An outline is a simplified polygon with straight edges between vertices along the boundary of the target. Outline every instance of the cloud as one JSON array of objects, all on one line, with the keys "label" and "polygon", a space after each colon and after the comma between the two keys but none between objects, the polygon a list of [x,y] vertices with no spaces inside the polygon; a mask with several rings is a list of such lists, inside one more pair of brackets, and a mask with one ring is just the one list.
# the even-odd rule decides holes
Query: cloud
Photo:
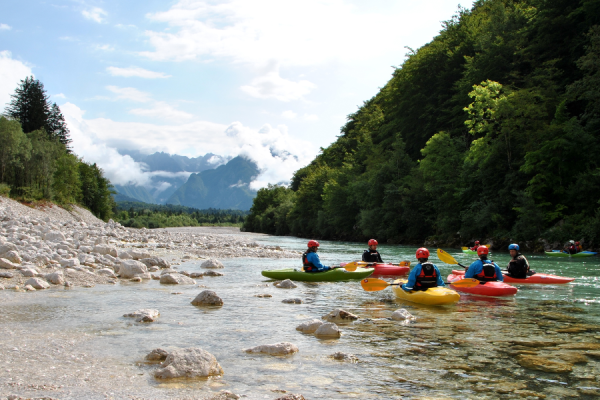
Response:
[{"label": "cloud", "polygon": [[108,44],[103,44],[105,45],[96,45],[96,49],[106,51],[114,51],[114,47]]},{"label": "cloud", "polygon": [[185,119],[189,119],[193,117],[193,115],[183,111],[177,110],[165,102],[156,102],[152,108],[148,109],[141,109],[139,108],[130,110],[129,112],[135,115],[151,117],[175,121]]},{"label": "cloud", "polygon": [[66,95],[62,94],[64,93],[58,93],[60,94],[56,94],[51,97],[53,97],[57,98],[66,99]]},{"label": "cloud", "polygon": [[140,91],[137,89],[130,87],[119,87],[110,85],[105,87],[110,91],[118,95],[116,99],[129,100],[136,102],[148,102],[152,100],[150,93]]},{"label": "cloud", "polygon": [[82,15],[87,19],[89,19],[99,23],[103,22],[104,18],[104,17],[108,15],[107,12],[102,9],[98,7],[94,7],[94,8],[82,11]]},{"label": "cloud", "polygon": [[300,99],[311,92],[317,86],[306,80],[295,82],[282,78],[279,74],[279,65],[276,63],[271,63],[264,75],[254,79],[250,85],[241,86],[241,90],[253,97],[263,99],[273,98],[282,101],[287,102]]},{"label": "cloud", "polygon": [[108,67],[107,70],[112,76],[133,77],[137,77],[149,79],[166,78],[172,77],[168,75],[161,72],[155,72],[147,70],[137,67],[121,68],[117,67]]},{"label": "cloud", "polygon": [[311,143],[291,137],[286,126],[282,125],[274,128],[267,123],[259,129],[250,128],[237,121],[227,125],[203,121],[194,121],[182,124],[164,125],[130,122],[119,122],[104,118],[85,119],[83,110],[71,103],[65,103],[61,108],[71,132],[73,152],[89,162],[96,162],[105,172],[107,177],[115,184],[134,184],[147,186],[152,184],[152,177],[166,173],[162,171],[149,172],[144,164],[134,162],[131,157],[120,155],[117,149],[134,149],[146,153],[162,151],[172,154],[185,154],[191,157],[212,153],[222,157],[214,157],[215,166],[221,163],[224,157],[229,158],[242,155],[254,160],[262,172],[250,186],[255,189],[265,186],[269,183],[289,181],[295,171],[309,163],[318,154],[318,148]]},{"label": "cloud", "polygon": [[20,61],[12,59],[11,51],[0,51],[0,76],[2,77],[0,80],[0,110],[3,110],[7,104],[11,99],[11,95],[14,94],[16,89],[20,83],[20,81],[25,79],[28,76],[32,76],[33,74],[30,66]]},{"label": "cloud", "polygon": [[319,120],[319,117],[317,115],[313,114],[304,114],[303,117],[304,120],[307,121],[314,122]]},{"label": "cloud", "polygon": [[294,119],[297,117],[297,113],[296,113],[291,110],[287,110],[287,111],[282,112],[281,116],[284,118],[290,119]]},{"label": "cloud", "polygon": [[0,23],[0,30],[11,30],[12,28],[12,27],[6,24],[2,23]]}]

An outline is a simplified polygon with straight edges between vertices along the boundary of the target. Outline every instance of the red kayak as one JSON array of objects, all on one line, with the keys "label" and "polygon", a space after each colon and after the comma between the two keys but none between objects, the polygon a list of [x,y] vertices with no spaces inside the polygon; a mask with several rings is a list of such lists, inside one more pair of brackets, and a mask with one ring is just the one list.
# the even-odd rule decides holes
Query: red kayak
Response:
[{"label": "red kayak", "polygon": [[[450,284],[451,288],[457,291],[482,296],[513,296],[517,293],[518,289],[515,287],[499,281],[484,282],[474,287],[456,287]],[[460,275],[456,274],[449,275],[447,280],[450,282],[464,278],[464,273]]]},{"label": "red kayak", "polygon": [[[410,266],[400,266],[391,264],[381,263],[376,264],[371,264],[365,267],[368,268],[374,268],[374,273],[370,276],[390,276],[405,275],[410,272]],[[348,263],[340,263],[341,268]]]},{"label": "red kayak", "polygon": [[[563,277],[549,274],[537,273],[524,279],[515,278],[505,275],[503,277],[505,283],[526,284],[565,284],[571,282],[575,280],[575,278]],[[466,271],[454,270],[453,269],[452,274],[457,275],[464,275]]]}]

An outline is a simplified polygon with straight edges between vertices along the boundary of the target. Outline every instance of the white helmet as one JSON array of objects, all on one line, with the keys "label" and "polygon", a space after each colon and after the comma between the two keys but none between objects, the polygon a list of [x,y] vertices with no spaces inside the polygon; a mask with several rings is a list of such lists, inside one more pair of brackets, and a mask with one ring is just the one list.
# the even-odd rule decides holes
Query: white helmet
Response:
[{"label": "white helmet", "polygon": [[574,240],[570,240],[569,243],[574,244],[575,243]]}]

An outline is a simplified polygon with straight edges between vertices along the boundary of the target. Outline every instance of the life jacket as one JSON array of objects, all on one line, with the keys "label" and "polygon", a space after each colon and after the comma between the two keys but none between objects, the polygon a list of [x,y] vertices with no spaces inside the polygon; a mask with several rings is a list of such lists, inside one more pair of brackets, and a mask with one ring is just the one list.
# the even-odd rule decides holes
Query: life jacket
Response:
[{"label": "life jacket", "polygon": [[496,272],[495,266],[491,261],[487,260],[482,260],[483,265],[482,270],[479,274],[475,275],[475,279],[479,280],[480,282],[497,281],[498,279]]},{"label": "life jacket", "polygon": [[[529,266],[528,262],[526,258],[519,253],[515,258],[510,261],[507,269],[511,277],[519,279],[523,279],[527,278],[527,273],[529,270]],[[522,265],[520,265],[517,261],[522,261]]]},{"label": "life jacket", "polygon": [[317,271],[317,267],[311,262],[308,261],[307,258],[308,253],[312,252],[309,249],[302,254],[302,259],[303,267],[306,272],[315,272]]},{"label": "life jacket", "polygon": [[568,250],[568,253],[572,254],[576,254],[577,252],[577,247],[573,244],[569,246],[567,250]]},{"label": "life jacket", "polygon": [[362,256],[362,260],[366,262],[376,262],[374,263],[381,262],[381,260],[380,253],[376,250],[374,251],[369,249],[364,251]]},{"label": "life jacket", "polygon": [[416,282],[414,286],[414,290],[426,290],[429,288],[438,287],[437,283],[438,275],[435,268],[433,264],[429,262],[421,263],[421,270],[420,274],[416,278]]}]

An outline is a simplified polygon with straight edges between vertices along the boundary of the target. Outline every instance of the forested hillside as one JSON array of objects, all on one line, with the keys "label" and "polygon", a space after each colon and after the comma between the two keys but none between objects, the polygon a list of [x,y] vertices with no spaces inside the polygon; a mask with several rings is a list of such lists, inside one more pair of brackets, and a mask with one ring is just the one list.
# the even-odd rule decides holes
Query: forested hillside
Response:
[{"label": "forested hillside", "polygon": [[465,243],[474,239],[494,239],[499,244],[511,241],[529,242],[532,248],[540,237],[550,242],[571,239],[582,239],[586,248],[600,245],[600,53],[600,0],[491,0],[477,2],[471,10],[462,9],[444,25],[439,35],[428,44],[410,53],[385,86],[348,119],[337,140],[306,167],[297,171],[289,188],[273,186],[259,191],[244,226],[246,230],[306,237],[361,240],[372,237],[381,241],[421,243],[427,239],[449,244]]}]

